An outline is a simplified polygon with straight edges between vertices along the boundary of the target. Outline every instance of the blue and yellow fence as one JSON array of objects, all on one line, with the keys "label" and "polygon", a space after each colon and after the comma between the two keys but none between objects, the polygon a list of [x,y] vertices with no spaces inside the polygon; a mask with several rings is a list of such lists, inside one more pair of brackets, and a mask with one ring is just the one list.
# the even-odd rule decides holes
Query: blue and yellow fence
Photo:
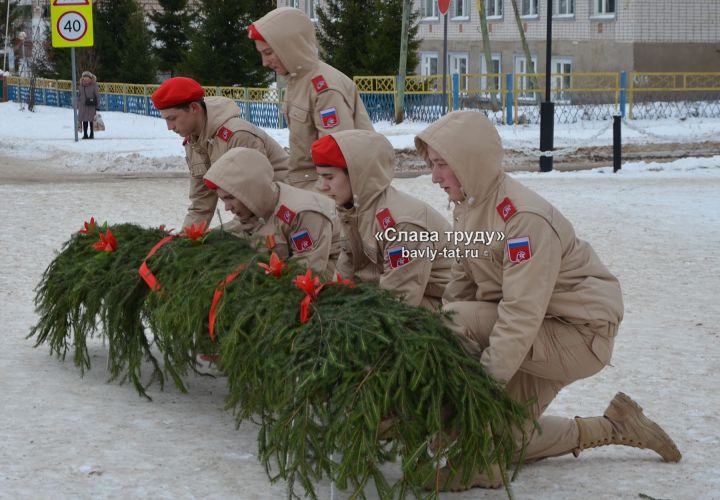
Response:
[{"label": "blue and yellow fence", "polygon": [[[720,117],[720,72],[692,73],[607,72],[603,73],[581,73],[551,74],[551,94],[555,107],[556,123],[572,123],[585,120],[605,120],[616,114],[632,119],[653,119],[673,117]],[[431,122],[441,117],[446,110],[476,110],[484,113],[495,123],[518,124],[539,122],[539,106],[545,95],[545,74],[453,74],[447,78],[443,94],[442,75],[408,76],[404,83],[403,104],[405,120]],[[285,124],[282,113],[283,89],[232,87],[204,87],[207,95],[222,95],[235,100],[241,110],[241,117],[259,126],[267,128],[283,128]],[[398,78],[394,76],[368,76],[354,79],[373,122],[394,121],[400,98]],[[100,83],[101,110],[159,116],[149,97],[158,86],[116,83]],[[70,81],[36,79],[32,92],[36,104],[71,108],[71,85]],[[6,99],[28,101],[32,82],[28,78],[8,77]]]}]

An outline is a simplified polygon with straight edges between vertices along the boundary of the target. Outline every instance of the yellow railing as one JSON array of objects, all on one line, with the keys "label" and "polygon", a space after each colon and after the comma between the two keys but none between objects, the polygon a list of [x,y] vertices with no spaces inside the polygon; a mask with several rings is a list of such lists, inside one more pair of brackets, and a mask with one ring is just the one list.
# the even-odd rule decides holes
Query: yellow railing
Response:
[{"label": "yellow railing", "polygon": [[[720,116],[720,72],[628,72],[625,86],[620,72],[551,74],[552,98],[556,105],[556,116],[562,120],[573,121],[580,119],[604,119],[610,111],[614,113],[628,105],[627,116],[634,118],[634,107],[642,117],[661,115],[661,103],[671,103],[675,108],[692,103],[704,105],[702,116]],[[447,109],[475,109],[494,114],[496,121],[534,121],[537,117],[537,106],[544,98],[545,75],[541,73],[528,74],[513,74],[510,83],[506,74],[459,74],[459,85],[454,90],[452,75],[446,81]],[[206,86],[205,91],[207,96],[222,95],[246,105],[247,116],[260,114],[281,126],[282,118],[279,112],[283,96],[282,89]],[[406,109],[415,105],[419,119],[428,120],[436,119],[443,100],[438,101],[443,85],[443,75],[414,75],[405,78]],[[112,82],[103,82],[98,84],[101,94],[113,97],[113,109],[150,114],[157,114],[148,98],[158,86]],[[393,76],[360,76],[353,79],[369,105],[375,107],[373,116],[392,115],[392,105],[397,106],[397,78]],[[48,91],[51,96],[71,91],[71,82],[67,80],[53,80],[37,78],[34,88]],[[30,85],[30,78],[6,77],[7,85],[27,89]],[[62,104],[67,105],[66,93]]]},{"label": "yellow railing", "polygon": [[[720,72],[632,72],[629,76],[628,90],[629,118],[633,119],[633,109],[639,96],[648,100],[661,98],[674,100],[689,96],[695,99],[702,99],[701,93],[711,93],[720,92]],[[709,98],[718,99],[717,95]]]}]

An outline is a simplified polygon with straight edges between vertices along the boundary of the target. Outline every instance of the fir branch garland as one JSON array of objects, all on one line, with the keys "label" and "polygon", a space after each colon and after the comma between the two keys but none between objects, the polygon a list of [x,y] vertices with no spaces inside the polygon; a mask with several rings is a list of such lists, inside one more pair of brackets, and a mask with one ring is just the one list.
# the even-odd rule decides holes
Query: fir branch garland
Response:
[{"label": "fir branch garland", "polygon": [[[152,293],[137,272],[149,249],[168,233],[126,224],[111,227],[118,243],[114,251],[99,252],[91,247],[98,234],[75,234],[45,271],[35,297],[39,320],[31,332],[38,345],[47,342],[52,352],[63,358],[71,348],[81,373],[90,368],[86,338],[105,334],[109,342],[111,379],[128,377],[141,394],[146,395],[141,372],[142,360],[149,360],[153,369],[149,382],[169,377],[184,391],[183,377],[194,367],[197,353],[220,354],[218,364],[227,375],[228,391],[227,406],[235,412],[238,425],[247,418],[259,422],[259,457],[271,478],[287,480],[289,497],[306,495],[316,499],[315,484],[325,476],[360,497],[371,479],[381,499],[421,494],[420,486],[432,483],[438,469],[445,461],[464,478],[497,462],[504,471],[519,452],[516,439],[523,434],[527,409],[510,398],[502,386],[486,374],[477,360],[467,355],[438,314],[404,304],[373,284],[362,284],[354,287],[326,284],[310,303],[309,321],[300,323],[300,304],[307,295],[295,286],[294,277],[305,272],[291,263],[278,278],[257,265],[268,261],[243,240],[215,231],[196,241],[176,237],[146,261],[161,286]],[[226,284],[216,312],[216,343],[208,337],[208,313],[215,288],[242,263],[246,264],[235,280]],[[399,458],[403,477],[391,485],[382,474],[381,465]],[[393,438],[389,444],[381,441],[378,428],[383,421],[392,422],[384,436]]]}]

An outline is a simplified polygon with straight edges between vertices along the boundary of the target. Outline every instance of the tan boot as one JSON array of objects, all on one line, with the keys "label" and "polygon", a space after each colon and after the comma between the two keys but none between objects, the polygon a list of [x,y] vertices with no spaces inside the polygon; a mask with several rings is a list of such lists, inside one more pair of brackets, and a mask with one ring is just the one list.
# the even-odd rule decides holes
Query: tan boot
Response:
[{"label": "tan boot", "polygon": [[476,487],[488,489],[496,489],[503,486],[502,476],[499,466],[493,463],[490,475],[480,472],[471,475],[468,482],[462,482],[462,474],[458,471],[450,481],[451,470],[448,466],[442,467],[436,470],[436,474],[428,482],[423,485],[423,489],[430,491],[450,491],[454,492],[463,491]]},{"label": "tan boot", "polygon": [[660,426],[646,417],[639,405],[624,393],[618,392],[606,410],[603,417],[575,418],[579,432],[579,445],[573,452],[576,456],[584,449],[614,444],[654,450],[667,462],[678,462],[681,458],[681,454],[673,441]]}]

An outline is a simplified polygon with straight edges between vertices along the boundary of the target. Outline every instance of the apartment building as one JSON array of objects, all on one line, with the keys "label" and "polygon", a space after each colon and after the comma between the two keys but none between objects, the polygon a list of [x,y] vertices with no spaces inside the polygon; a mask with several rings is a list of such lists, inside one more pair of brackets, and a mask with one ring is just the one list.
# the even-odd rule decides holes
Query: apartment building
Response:
[{"label": "apartment building", "polygon": [[[720,0],[553,0],[552,31],[552,73],[619,71],[720,71]],[[548,0],[516,0],[524,32],[532,55],[532,67],[526,67],[512,0],[484,0],[490,33],[492,63],[485,62],[477,3],[482,0],[451,0],[448,15],[448,67],[450,72],[469,73],[545,72],[546,32]],[[416,72],[422,74],[437,74],[442,72],[443,16],[438,14],[437,0],[414,0],[414,7],[420,14],[418,37],[422,40],[420,51],[420,64]],[[302,9],[313,19],[322,4],[321,0],[278,0],[277,6],[290,6]]]},{"label": "apartment building", "polygon": [[[619,71],[720,71],[720,0],[552,0],[552,73]],[[452,0],[448,14],[448,71],[461,73],[512,72],[545,72],[546,34],[548,0],[516,0],[522,25],[532,56],[532,67],[528,68],[520,43],[519,29],[511,0],[484,0],[487,13],[492,62],[488,66],[484,56],[477,5],[469,0]],[[441,59],[443,39],[443,16],[438,14],[436,0],[415,0],[415,7],[421,14],[419,36],[422,40],[419,73],[432,74],[443,70],[437,63]]]}]

